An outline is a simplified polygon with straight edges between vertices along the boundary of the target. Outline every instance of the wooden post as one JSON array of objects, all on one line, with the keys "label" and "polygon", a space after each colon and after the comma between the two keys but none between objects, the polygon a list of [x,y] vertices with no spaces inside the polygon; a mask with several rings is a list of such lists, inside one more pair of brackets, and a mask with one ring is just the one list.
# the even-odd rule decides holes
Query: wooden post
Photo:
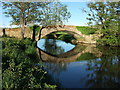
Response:
[{"label": "wooden post", "polygon": [[3,28],[3,36],[6,36],[5,28]]}]

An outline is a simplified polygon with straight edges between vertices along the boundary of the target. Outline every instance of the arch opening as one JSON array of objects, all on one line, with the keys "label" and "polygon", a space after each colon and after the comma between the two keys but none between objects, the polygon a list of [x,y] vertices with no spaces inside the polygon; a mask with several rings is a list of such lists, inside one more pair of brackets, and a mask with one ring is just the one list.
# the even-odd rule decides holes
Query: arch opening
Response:
[{"label": "arch opening", "polygon": [[61,40],[67,42],[73,43],[74,40],[74,43],[77,39],[74,34],[73,32],[67,31],[55,31],[53,32],[52,32],[43,37],[43,38],[48,39],[54,39]]}]

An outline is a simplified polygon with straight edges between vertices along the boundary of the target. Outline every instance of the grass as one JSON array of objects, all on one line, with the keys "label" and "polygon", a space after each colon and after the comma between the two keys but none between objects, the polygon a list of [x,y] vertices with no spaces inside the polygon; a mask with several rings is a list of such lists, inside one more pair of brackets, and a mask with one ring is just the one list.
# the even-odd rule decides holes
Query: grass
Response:
[{"label": "grass", "polygon": [[67,34],[69,33],[63,32],[56,32],[56,34]]},{"label": "grass", "polygon": [[97,58],[94,54],[90,53],[86,53],[82,54],[79,58],[78,56],[77,61],[86,60],[96,59]]},{"label": "grass", "polygon": [[77,30],[81,31],[81,33],[87,35],[93,34],[97,31],[95,30],[97,29],[88,27],[82,26],[76,26]]}]

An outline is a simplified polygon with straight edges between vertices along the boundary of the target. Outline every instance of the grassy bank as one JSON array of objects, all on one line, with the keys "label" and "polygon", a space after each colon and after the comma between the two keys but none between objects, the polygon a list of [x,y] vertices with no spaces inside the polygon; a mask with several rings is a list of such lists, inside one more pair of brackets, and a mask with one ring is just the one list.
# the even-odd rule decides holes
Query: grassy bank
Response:
[{"label": "grassy bank", "polygon": [[39,63],[40,63],[40,61],[36,51],[36,42],[34,42],[30,39],[18,40],[20,39],[12,38],[2,38],[2,84],[3,82],[2,87],[5,88],[23,88],[21,89],[28,88],[53,88],[56,86],[46,84],[45,79],[45,73],[46,73],[43,68],[42,63],[40,65],[42,66],[37,66],[34,64]]},{"label": "grassy bank", "polygon": [[88,27],[82,26],[76,26],[77,30],[78,30],[83,34],[88,35],[93,34],[97,31],[95,30],[97,29]]}]

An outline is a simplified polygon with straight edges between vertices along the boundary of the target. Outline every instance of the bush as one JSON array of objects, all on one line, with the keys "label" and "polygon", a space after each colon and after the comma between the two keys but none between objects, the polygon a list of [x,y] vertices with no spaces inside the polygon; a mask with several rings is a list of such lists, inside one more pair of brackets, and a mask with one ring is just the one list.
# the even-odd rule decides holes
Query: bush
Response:
[{"label": "bush", "polygon": [[[3,50],[2,63],[2,78],[3,88],[23,88],[21,89],[28,88],[46,88],[44,84],[45,84],[45,76],[44,76],[46,72],[43,69],[42,63],[41,66],[35,66],[35,63],[38,63],[39,58],[36,51],[35,42],[31,42],[33,41],[29,39],[20,40],[13,38],[6,38],[4,39],[3,40],[3,47],[2,52]],[[52,87],[51,85],[50,87]]]},{"label": "bush", "polygon": [[113,46],[120,46],[120,38],[118,33],[120,33],[116,31],[118,30],[114,29],[105,29],[107,30],[102,30],[103,36],[97,41],[99,45],[102,44],[102,45]]},{"label": "bush", "polygon": [[114,36],[109,36],[108,38],[104,38],[100,39],[97,41],[99,45],[114,46],[120,46],[120,43],[118,38]]}]

